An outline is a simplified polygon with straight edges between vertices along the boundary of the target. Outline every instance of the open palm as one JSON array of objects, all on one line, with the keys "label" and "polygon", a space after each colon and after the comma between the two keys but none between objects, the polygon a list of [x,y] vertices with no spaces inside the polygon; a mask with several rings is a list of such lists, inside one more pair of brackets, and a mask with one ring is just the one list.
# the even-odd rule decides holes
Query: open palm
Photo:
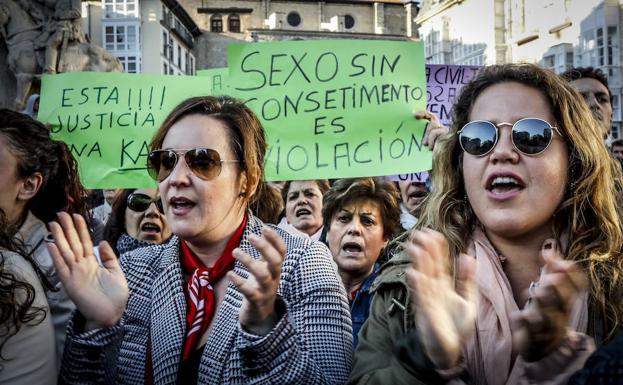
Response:
[{"label": "open palm", "polygon": [[462,255],[456,285],[450,273],[449,264],[449,253],[446,239],[442,234],[428,229],[421,231],[413,231],[411,241],[405,245],[405,251],[412,257],[412,265],[407,271],[408,282],[412,289],[417,327],[421,341],[428,356],[439,369],[446,369],[456,365],[462,344],[474,331],[474,324],[476,316],[476,286],[474,276],[475,265],[472,257]]},{"label": "open palm", "polygon": [[128,297],[128,288],[126,280],[113,251],[106,241],[99,244],[99,248],[102,265],[101,267],[94,255],[92,242],[84,218],[74,213],[73,218],[63,212],[58,214],[58,220],[49,224],[51,233],[54,237],[54,242],[48,244],[48,248],[59,276],[69,296],[87,321],[87,329],[112,326],[118,322],[124,312]]}]

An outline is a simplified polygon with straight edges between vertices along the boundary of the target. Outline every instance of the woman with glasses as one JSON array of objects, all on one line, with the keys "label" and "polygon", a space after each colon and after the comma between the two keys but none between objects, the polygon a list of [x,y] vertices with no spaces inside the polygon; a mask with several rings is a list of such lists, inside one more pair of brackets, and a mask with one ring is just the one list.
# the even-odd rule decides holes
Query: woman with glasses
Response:
[{"label": "woman with glasses", "polygon": [[104,231],[104,237],[113,248],[118,256],[138,248],[163,243],[169,240],[171,236],[171,230],[166,221],[162,202],[157,189],[126,189],[119,191],[112,204],[112,213]]},{"label": "woman with glasses", "polygon": [[620,184],[621,172],[612,160],[580,95],[564,80],[537,65],[513,64],[485,67],[472,82],[465,86],[454,107],[453,127],[434,147],[433,188],[416,229],[392,248],[393,259],[385,265],[376,284],[376,295],[367,324],[361,330],[351,383],[439,383],[506,384],[532,383],[565,384],[573,372],[581,367],[594,348],[614,336],[623,319],[623,307],[620,299],[623,292],[622,224],[615,199],[616,186]]},{"label": "woman with glasses", "polygon": [[344,383],[350,370],[352,347],[352,332],[345,292],[326,246],[308,239],[294,237],[274,227],[264,225],[247,208],[263,175],[262,168],[266,146],[263,129],[253,112],[241,102],[227,97],[196,97],[184,101],[172,111],[153,138],[149,158],[150,173],[157,181],[167,221],[176,236],[167,244],[138,249],[121,256],[119,264],[106,242],[100,244],[103,267],[99,266],[91,254],[91,243],[81,217],[62,214],[51,226],[55,242],[49,245],[60,274],[79,310],[68,329],[68,340],[61,370],[61,379],[67,383],[186,384],[241,384],[245,383],[320,384]]}]

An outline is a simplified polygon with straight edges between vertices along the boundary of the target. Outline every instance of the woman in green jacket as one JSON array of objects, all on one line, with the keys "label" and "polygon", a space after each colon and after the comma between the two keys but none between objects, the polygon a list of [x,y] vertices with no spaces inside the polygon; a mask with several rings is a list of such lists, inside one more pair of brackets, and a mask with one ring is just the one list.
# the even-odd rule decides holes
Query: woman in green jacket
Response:
[{"label": "woman in green jacket", "polygon": [[518,384],[526,382],[564,384],[575,370],[579,369],[596,346],[614,335],[623,317],[620,295],[623,291],[622,224],[614,193],[620,186],[621,172],[607,152],[596,123],[576,90],[556,75],[535,65],[512,64],[487,67],[464,89],[454,108],[454,122],[449,134],[441,137],[436,146],[433,170],[433,189],[416,229],[392,249],[393,258],[384,268],[376,283],[370,318],[361,331],[350,383],[423,383]]}]

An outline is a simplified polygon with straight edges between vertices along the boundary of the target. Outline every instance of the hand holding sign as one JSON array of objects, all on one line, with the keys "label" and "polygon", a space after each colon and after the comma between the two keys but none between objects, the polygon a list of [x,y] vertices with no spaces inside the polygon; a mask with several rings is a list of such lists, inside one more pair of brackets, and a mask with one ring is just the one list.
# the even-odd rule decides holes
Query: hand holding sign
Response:
[{"label": "hand holding sign", "polygon": [[440,123],[438,116],[433,113],[428,111],[418,111],[415,115],[415,119],[423,119],[428,120],[425,131],[424,137],[422,143],[428,147],[432,151],[438,138],[443,135],[449,132],[449,128]]}]

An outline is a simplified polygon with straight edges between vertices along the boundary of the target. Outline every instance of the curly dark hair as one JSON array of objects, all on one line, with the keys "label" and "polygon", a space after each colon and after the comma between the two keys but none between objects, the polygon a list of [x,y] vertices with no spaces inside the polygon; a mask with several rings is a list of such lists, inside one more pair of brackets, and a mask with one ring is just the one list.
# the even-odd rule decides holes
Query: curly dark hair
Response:
[{"label": "curly dark hair", "polygon": [[5,253],[10,252],[21,254],[33,267],[39,276],[41,273],[32,259],[24,253],[24,246],[15,235],[17,228],[8,221],[4,212],[0,208],[0,360],[6,360],[2,355],[2,350],[5,344],[10,337],[17,334],[23,324],[34,322],[36,324],[43,322],[47,314],[44,308],[33,307],[35,296],[35,289],[30,283],[22,281],[12,273],[5,270]]},{"label": "curly dark hair", "polygon": [[30,211],[37,217],[46,223],[54,219],[57,212],[62,211],[81,214],[88,220],[87,194],[79,179],[77,164],[65,143],[51,139],[49,130],[41,123],[24,114],[7,109],[0,109],[0,133],[8,142],[10,152],[18,159],[17,172],[19,177],[25,178],[35,173],[41,173],[43,181],[39,191],[26,205],[26,209]]}]

